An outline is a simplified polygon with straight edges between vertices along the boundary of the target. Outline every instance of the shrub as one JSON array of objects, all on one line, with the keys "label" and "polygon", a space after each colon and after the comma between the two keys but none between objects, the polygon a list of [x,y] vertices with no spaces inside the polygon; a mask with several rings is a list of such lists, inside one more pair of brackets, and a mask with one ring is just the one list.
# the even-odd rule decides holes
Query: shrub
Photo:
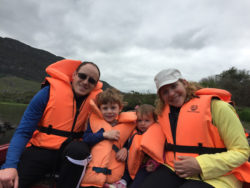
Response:
[{"label": "shrub", "polygon": [[238,109],[237,112],[239,116],[240,120],[248,122],[250,122],[250,108],[240,108],[242,109]]}]

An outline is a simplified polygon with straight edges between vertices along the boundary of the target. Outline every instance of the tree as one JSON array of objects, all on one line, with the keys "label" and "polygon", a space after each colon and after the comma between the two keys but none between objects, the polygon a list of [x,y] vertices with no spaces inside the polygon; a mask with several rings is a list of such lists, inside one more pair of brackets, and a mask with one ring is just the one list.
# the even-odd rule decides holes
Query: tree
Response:
[{"label": "tree", "polygon": [[200,79],[202,80],[199,82],[203,87],[216,88],[218,87],[218,80],[217,76],[210,76],[207,78]]},{"label": "tree", "polygon": [[250,106],[249,93],[250,95],[250,78],[249,71],[245,70],[239,70],[234,67],[232,67],[228,70],[224,71],[220,74],[219,75],[211,76],[207,78],[203,78],[200,82],[201,85],[205,87],[211,87],[224,89],[229,91],[232,95],[232,99],[237,105],[242,106]]},{"label": "tree", "polygon": [[218,84],[221,88],[228,90],[232,93],[232,100],[234,100],[235,101],[237,105],[244,106],[250,106],[250,102],[248,99],[250,91],[250,78],[249,71],[243,70],[238,70],[234,67],[233,67],[226,71],[223,71],[219,76],[220,78]]},{"label": "tree", "polygon": [[124,95],[124,101],[128,102],[126,103],[128,104],[124,107],[124,111],[133,110],[134,110],[136,105],[147,104],[155,105],[154,104],[156,98],[156,94],[148,93],[141,93],[134,91],[130,91],[132,92],[126,93]]}]

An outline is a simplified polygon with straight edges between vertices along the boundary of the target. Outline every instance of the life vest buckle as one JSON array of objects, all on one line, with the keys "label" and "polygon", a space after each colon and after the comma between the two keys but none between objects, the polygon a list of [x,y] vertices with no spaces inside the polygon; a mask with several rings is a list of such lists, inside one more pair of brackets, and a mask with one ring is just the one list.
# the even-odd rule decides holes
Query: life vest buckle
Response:
[{"label": "life vest buckle", "polygon": [[198,146],[194,146],[178,145],[169,143],[168,144],[166,140],[165,145],[165,150],[166,152],[173,151],[171,152],[188,153],[194,153],[199,155],[206,154],[212,154],[219,153],[227,151],[227,150],[228,149],[224,148],[206,147],[202,146],[202,143],[198,143]]},{"label": "life vest buckle", "polygon": [[52,125],[49,125],[47,131],[48,129],[47,134],[50,135],[52,131]]},{"label": "life vest buckle", "polygon": [[55,135],[69,138],[73,139],[77,139],[82,138],[84,132],[83,131],[77,132],[71,132],[57,129],[53,129],[52,125],[47,126],[49,127],[38,126],[37,130],[43,133],[45,133],[49,135]]}]

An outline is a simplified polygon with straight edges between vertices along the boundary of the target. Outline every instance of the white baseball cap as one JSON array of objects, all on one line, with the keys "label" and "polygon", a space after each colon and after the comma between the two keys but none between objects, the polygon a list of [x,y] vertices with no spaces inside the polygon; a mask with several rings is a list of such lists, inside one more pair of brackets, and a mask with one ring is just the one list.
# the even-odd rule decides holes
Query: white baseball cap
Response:
[{"label": "white baseball cap", "polygon": [[171,84],[177,81],[181,78],[183,78],[180,71],[176,69],[171,68],[169,69],[165,69],[161,71],[155,76],[154,80],[156,85],[157,91],[158,92],[161,87],[168,84]]}]

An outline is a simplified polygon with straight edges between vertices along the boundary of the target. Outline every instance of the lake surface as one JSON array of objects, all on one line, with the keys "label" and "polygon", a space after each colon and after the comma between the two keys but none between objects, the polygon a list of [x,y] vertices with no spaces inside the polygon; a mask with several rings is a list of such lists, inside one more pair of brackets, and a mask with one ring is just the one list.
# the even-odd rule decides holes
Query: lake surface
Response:
[{"label": "lake surface", "polygon": [[0,145],[3,144],[8,143],[10,140],[15,130],[15,129],[18,125],[25,110],[27,106],[27,105],[20,104],[16,104],[0,103],[0,123],[8,122],[14,129],[5,130],[1,132],[0,133]]}]

